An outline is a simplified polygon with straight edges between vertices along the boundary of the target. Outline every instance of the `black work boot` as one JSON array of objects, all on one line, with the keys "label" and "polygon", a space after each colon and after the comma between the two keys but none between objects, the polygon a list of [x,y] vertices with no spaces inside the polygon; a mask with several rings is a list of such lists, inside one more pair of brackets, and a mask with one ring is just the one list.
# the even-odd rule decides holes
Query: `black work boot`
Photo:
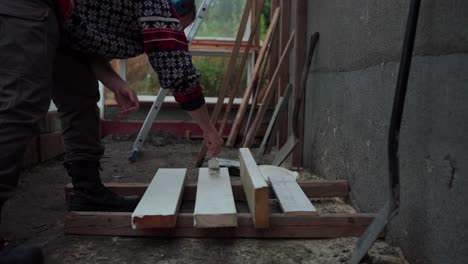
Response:
[{"label": "black work boot", "polygon": [[68,204],[70,211],[104,211],[127,212],[133,211],[138,204],[140,197],[138,196],[121,196],[115,193],[103,185],[100,178],[100,163],[97,161],[87,161],[82,160],[78,161],[69,161],[64,163],[65,168],[67,169],[68,175],[72,177],[73,190],[69,197]]},{"label": "black work boot", "polygon": [[6,240],[0,240],[0,264],[42,264],[44,263],[42,251],[37,247],[18,247],[12,243]]}]

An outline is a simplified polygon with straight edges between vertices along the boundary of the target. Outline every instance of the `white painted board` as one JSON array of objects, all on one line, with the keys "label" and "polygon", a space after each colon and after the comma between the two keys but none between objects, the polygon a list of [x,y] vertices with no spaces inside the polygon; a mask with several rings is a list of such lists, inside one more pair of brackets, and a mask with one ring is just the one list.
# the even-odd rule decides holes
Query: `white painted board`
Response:
[{"label": "white painted board", "polygon": [[200,168],[197,189],[194,214],[194,226],[198,228],[232,227],[237,226],[237,215],[231,183],[227,168],[220,168],[218,174],[210,175],[208,168]]},{"label": "white painted board", "polygon": [[174,227],[177,216],[184,187],[184,183],[186,175],[187,169],[159,169],[149,185],[137,207],[132,214],[132,225],[133,229],[163,227]]}]

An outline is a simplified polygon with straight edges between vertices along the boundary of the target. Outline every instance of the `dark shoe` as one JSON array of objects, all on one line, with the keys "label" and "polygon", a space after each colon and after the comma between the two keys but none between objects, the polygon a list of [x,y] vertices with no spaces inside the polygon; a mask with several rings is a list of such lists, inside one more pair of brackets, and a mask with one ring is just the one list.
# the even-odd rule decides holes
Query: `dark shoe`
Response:
[{"label": "dark shoe", "polygon": [[0,264],[44,264],[43,255],[41,249],[37,247],[17,247],[8,241],[4,240],[0,240],[1,245],[0,246]]},{"label": "dark shoe", "polygon": [[73,190],[69,197],[68,204],[69,210],[74,211],[108,211],[129,212],[134,210],[140,201],[140,196],[121,196],[115,193],[103,185],[100,178],[100,163],[96,161],[70,161],[63,164],[72,178]]},{"label": "dark shoe", "polygon": [[109,189],[103,186],[101,188],[91,191],[87,191],[75,190],[70,194],[68,203],[68,207],[70,211],[105,211],[126,212],[130,212],[134,211],[140,200],[140,196],[121,196],[113,192]]}]

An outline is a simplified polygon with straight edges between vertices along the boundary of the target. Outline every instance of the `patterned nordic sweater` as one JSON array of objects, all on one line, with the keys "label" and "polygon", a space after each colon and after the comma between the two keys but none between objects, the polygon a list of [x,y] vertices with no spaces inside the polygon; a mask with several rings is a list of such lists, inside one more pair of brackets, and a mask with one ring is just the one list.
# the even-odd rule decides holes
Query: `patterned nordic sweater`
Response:
[{"label": "patterned nordic sweater", "polygon": [[65,45],[75,50],[90,54],[100,55],[109,58],[129,58],[146,53],[153,68],[158,74],[161,86],[165,89],[171,89],[176,100],[183,109],[190,111],[197,109],[205,103],[200,84],[200,74],[192,64],[191,56],[188,50],[188,42],[179,21],[178,16],[169,0],[59,0],[59,17],[62,22],[63,28],[62,39]]}]

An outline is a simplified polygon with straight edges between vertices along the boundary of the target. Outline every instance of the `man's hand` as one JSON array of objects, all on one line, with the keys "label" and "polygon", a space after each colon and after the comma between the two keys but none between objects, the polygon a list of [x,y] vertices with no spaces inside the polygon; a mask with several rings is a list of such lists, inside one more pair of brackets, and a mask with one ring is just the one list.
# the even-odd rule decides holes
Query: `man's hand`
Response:
[{"label": "man's hand", "polygon": [[189,112],[192,117],[197,123],[203,131],[204,142],[208,150],[211,154],[211,158],[216,157],[220,153],[222,146],[224,142],[222,138],[219,134],[216,128],[211,124],[208,113],[207,108],[205,103],[204,105],[197,109]]},{"label": "man's hand", "polygon": [[92,69],[98,80],[99,80],[115,94],[115,98],[120,108],[119,118],[123,119],[127,118],[129,114],[136,112],[139,108],[139,102],[136,94],[120,77],[112,68],[107,58],[96,56],[89,56],[88,59]]},{"label": "man's hand", "polygon": [[114,91],[115,95],[115,98],[120,108],[119,119],[123,119],[127,118],[129,114],[136,112],[139,108],[139,102],[138,98],[136,94],[132,89],[125,85]]},{"label": "man's hand", "polygon": [[211,157],[216,157],[220,152],[224,141],[217,131],[214,127],[208,131],[203,132],[204,142],[208,150],[211,154]]}]

